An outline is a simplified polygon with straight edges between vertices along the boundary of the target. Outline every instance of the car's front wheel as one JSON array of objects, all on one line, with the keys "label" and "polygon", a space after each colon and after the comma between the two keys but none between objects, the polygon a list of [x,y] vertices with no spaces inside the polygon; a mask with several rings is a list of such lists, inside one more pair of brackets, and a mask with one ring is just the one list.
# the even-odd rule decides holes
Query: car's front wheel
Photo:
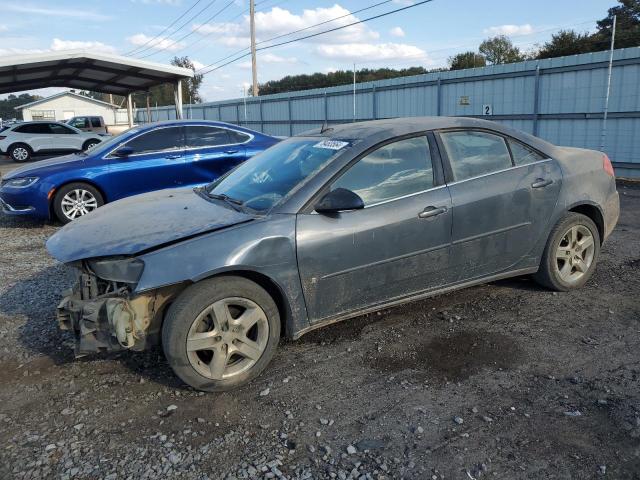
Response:
[{"label": "car's front wheel", "polygon": [[104,199],[100,192],[93,186],[85,183],[71,183],[60,188],[54,196],[53,209],[56,216],[62,223],[66,224],[104,205]]},{"label": "car's front wheel", "polygon": [[187,288],[169,308],[162,329],[162,343],[165,354],[172,369],[185,383],[197,389],[207,391],[225,391],[248,383],[262,372],[274,355],[280,336],[280,318],[277,306],[272,298],[262,287],[243,277],[223,276],[202,281]]},{"label": "car's front wheel", "polygon": [[95,139],[93,139],[85,142],[82,148],[83,152],[84,151],[88,150],[102,142]]},{"label": "car's front wheel", "polygon": [[8,151],[9,156],[11,157],[14,162],[22,163],[30,160],[32,156],[32,150],[28,145],[24,144],[15,144],[10,147]]},{"label": "car's front wheel", "polygon": [[559,221],[553,229],[550,235],[544,251],[539,270],[534,276],[535,280],[542,285],[554,290],[566,291],[582,287],[589,279],[593,275],[600,252],[600,237],[598,229],[594,222],[587,216],[571,212]]}]

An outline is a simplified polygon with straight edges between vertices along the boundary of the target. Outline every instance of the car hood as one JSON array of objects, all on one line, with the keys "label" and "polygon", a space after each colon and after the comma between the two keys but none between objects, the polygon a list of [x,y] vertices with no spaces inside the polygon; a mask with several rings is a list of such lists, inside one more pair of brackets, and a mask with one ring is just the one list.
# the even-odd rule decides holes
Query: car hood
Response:
[{"label": "car hood", "polygon": [[195,193],[192,188],[180,188],[153,192],[128,198],[108,204],[87,215],[68,224],[51,237],[46,244],[49,253],[58,260],[65,263],[88,258],[111,256],[130,255],[195,235],[216,230],[252,220],[254,216],[235,210],[221,202],[208,200]]},{"label": "car hood", "polygon": [[60,166],[67,168],[73,163],[82,164],[87,157],[85,154],[71,154],[68,155],[37,161],[15,169],[3,176],[3,179],[9,179],[22,177],[32,175],[37,175],[46,170],[50,170]]}]

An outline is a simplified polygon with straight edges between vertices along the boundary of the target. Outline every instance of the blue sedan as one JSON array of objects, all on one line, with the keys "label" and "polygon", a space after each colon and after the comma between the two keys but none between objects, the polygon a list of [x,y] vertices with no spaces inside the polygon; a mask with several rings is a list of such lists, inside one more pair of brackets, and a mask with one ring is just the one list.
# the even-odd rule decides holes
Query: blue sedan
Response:
[{"label": "blue sedan", "polygon": [[247,159],[276,143],[278,139],[244,128],[220,122],[187,120],[164,122],[133,128],[110,140],[103,142],[86,152],[45,160],[12,171],[3,178],[0,187],[0,204],[4,212],[11,215],[24,215],[47,219],[54,216],[62,222],[67,223],[96,209],[104,204],[129,196],[162,189],[201,184],[211,182]]}]

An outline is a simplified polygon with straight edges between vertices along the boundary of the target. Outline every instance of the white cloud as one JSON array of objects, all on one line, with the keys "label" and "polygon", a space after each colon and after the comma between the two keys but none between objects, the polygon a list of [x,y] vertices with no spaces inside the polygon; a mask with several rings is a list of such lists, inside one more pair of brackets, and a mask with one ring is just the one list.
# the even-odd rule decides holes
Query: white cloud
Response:
[{"label": "white cloud", "polygon": [[0,32],[5,32],[9,30],[9,27],[7,25],[1,24],[0,25]]},{"label": "white cloud", "polygon": [[[258,53],[258,57],[257,60],[259,64],[293,64],[298,63],[298,59],[295,57],[284,57],[270,53]],[[244,69],[251,69],[252,67],[251,61],[248,61],[237,64],[238,67]]]},{"label": "white cloud", "polygon": [[519,25],[505,24],[506,25],[492,26],[483,30],[484,34],[495,35],[504,35],[508,36],[515,35],[524,35],[532,33],[534,31],[532,26],[528,24]]},{"label": "white cloud", "polygon": [[[351,15],[350,11],[337,4],[328,8],[305,9],[300,15],[293,14],[288,10],[274,6],[270,11],[256,13],[255,21],[258,34],[258,41],[265,40],[294,31],[308,28],[305,32],[300,32],[299,36],[309,35],[331,28],[348,25],[359,20],[357,16]],[[228,46],[239,47],[245,47],[249,45],[249,19],[246,15],[243,20],[237,23],[228,22],[197,25],[192,27],[202,34],[215,34],[220,37],[216,40]],[[379,39],[379,34],[363,24],[357,24],[338,31],[311,38],[304,41],[318,43],[351,43],[364,42]],[[326,22],[338,17],[345,17],[313,28],[309,28],[319,23]],[[296,34],[282,39],[295,39]]]},{"label": "white cloud", "polygon": [[412,0],[393,0],[393,3],[403,6],[410,6],[414,4],[416,2]]},{"label": "white cloud", "polygon": [[316,48],[317,53],[321,56],[327,58],[334,59],[355,61],[362,60],[382,60],[391,59],[395,60],[412,59],[419,61],[428,62],[428,57],[425,51],[413,45],[390,43],[376,44],[356,43],[354,44],[330,45],[321,45]]},{"label": "white cloud", "polygon": [[405,33],[403,29],[401,27],[397,26],[393,28],[388,32],[393,36],[398,37],[405,37]]},{"label": "white cloud", "polygon": [[22,5],[11,3],[6,4],[4,3],[0,6],[4,12],[8,12],[21,13],[31,15],[37,15],[51,17],[62,17],[98,21],[110,20],[113,17],[89,11],[82,8],[72,9],[66,9],[58,7],[52,8]]},{"label": "white cloud", "polygon": [[192,60],[193,65],[196,71],[202,69],[206,65],[197,60]]},{"label": "white cloud", "polygon": [[56,38],[54,38],[50,46],[50,51],[57,51],[77,49],[84,49],[98,52],[114,54],[118,51],[113,46],[107,45],[101,42],[91,41],[77,41],[63,40]]},{"label": "white cloud", "polygon": [[132,45],[140,47],[143,46],[148,47],[153,49],[173,51],[179,50],[183,48],[184,44],[180,42],[174,42],[174,40],[164,37],[160,37],[156,38],[151,36],[148,36],[142,33],[139,33],[127,38],[127,39]]},{"label": "white cloud", "polygon": [[132,3],[153,4],[161,4],[173,6],[179,6],[183,3],[182,2],[181,0],[131,0]]}]

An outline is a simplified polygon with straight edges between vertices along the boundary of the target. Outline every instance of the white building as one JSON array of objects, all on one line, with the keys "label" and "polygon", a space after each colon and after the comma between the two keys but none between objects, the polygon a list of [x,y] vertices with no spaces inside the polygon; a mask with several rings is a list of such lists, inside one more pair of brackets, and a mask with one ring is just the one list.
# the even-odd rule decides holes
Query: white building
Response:
[{"label": "white building", "polygon": [[116,105],[84,96],[70,91],[63,92],[16,107],[15,110],[22,110],[23,120],[27,121],[36,120],[49,120],[64,121],[76,116],[103,116],[106,125],[113,125],[126,123],[126,109],[121,109]]}]

